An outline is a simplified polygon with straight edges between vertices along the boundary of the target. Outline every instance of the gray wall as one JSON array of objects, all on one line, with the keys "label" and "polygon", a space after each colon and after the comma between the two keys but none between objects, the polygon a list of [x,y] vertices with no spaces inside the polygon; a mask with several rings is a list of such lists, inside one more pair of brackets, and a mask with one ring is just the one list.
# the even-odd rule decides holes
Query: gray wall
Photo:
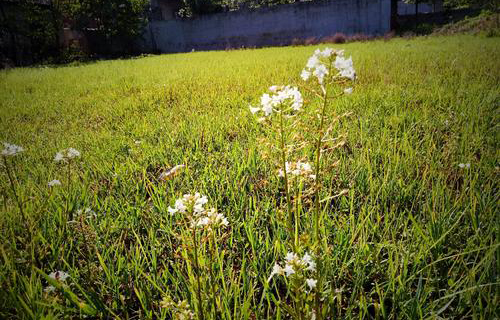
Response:
[{"label": "gray wall", "polygon": [[290,44],[293,39],[305,39],[311,37],[324,37],[333,35],[339,31],[347,35],[358,33],[362,33],[370,35],[382,35],[390,30],[390,0],[329,0],[331,1],[302,2],[253,10],[242,10],[230,12],[205,15],[195,19],[178,19],[162,21],[152,21],[146,30],[144,43],[145,49],[167,52],[182,52],[194,50],[203,50],[248,47],[254,47]]}]

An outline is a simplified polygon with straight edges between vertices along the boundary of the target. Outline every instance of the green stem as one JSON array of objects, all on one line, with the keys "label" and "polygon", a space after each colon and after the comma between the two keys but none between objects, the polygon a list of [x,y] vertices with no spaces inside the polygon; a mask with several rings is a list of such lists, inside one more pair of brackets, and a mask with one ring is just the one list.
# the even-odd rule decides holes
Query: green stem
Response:
[{"label": "green stem", "polygon": [[296,191],[295,204],[295,247],[298,248],[299,242],[299,223],[300,219],[299,208],[300,192],[300,188],[299,183],[298,184],[299,179],[296,179],[295,188],[296,186],[297,193]]},{"label": "green stem", "polygon": [[[216,297],[215,286],[214,272],[213,271],[214,263],[213,254],[216,249],[216,242],[215,235],[213,235],[213,242],[209,251],[210,253],[210,276],[211,282],[212,300],[214,312],[214,319],[218,318],[217,317]],[[211,232],[214,234],[215,231]]]},{"label": "green stem", "polygon": [[26,221],[26,219],[22,206],[22,204],[17,194],[15,186],[14,180],[11,174],[6,157],[5,156],[3,157],[6,170],[7,174],[10,182],[11,188],[13,192],[14,196],[19,208],[23,221]]},{"label": "green stem", "polygon": [[67,187],[66,206],[66,216],[70,215],[69,216],[69,221],[71,221],[73,220],[73,216],[72,212],[69,212],[69,204],[70,192],[71,192],[70,188],[70,184],[71,166],[71,160],[69,160],[68,163],[67,182]]},{"label": "green stem", "polygon": [[286,168],[286,163],[285,136],[283,120],[283,112],[281,111],[279,112],[280,116],[280,134],[282,165],[282,169],[284,173],[285,185],[285,189],[287,204],[287,211],[289,227],[290,232],[293,232],[293,218],[291,214],[291,203],[289,191],[288,178],[288,174]]},{"label": "green stem", "polygon": [[321,113],[320,122],[318,126],[318,137],[316,142],[316,146],[315,173],[316,178],[315,199],[315,222],[314,226],[315,238],[316,242],[319,242],[320,238],[320,230],[319,230],[321,210],[320,207],[320,197],[319,193],[320,189],[319,185],[320,177],[320,166],[321,146],[323,135],[323,129],[327,104],[327,92],[325,88],[323,96],[323,104]]},{"label": "green stem", "polygon": [[201,293],[201,288],[199,271],[199,267],[197,249],[196,234],[196,230],[194,226],[193,225],[192,237],[193,235],[194,256],[194,260],[193,262],[195,266],[195,271],[197,283],[198,308],[198,311],[200,320],[204,320],[203,303],[202,304]]},{"label": "green stem", "polygon": [[319,241],[320,243],[320,222],[321,218],[320,195],[320,169],[321,147],[323,136],[323,128],[325,120],[325,116],[328,99],[328,93],[325,87],[323,91],[323,104],[321,112],[320,122],[318,126],[318,137],[316,143],[315,176],[316,174],[315,203],[314,232],[315,233],[316,253],[318,281],[315,299],[316,320],[321,320],[322,316],[321,309],[321,298],[322,276],[322,262]]}]

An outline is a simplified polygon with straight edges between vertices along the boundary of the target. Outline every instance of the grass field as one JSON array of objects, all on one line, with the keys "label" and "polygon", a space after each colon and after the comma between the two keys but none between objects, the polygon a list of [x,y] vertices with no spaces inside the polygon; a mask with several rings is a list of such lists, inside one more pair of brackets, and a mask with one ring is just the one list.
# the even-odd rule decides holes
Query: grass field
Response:
[{"label": "grass field", "polygon": [[[298,307],[310,311],[311,299],[321,298],[318,318],[389,318],[393,319],[446,318],[494,319],[500,317],[499,166],[500,42],[498,38],[456,36],[403,39],[334,45],[352,55],[358,78],[353,93],[331,101],[326,112],[327,125],[343,145],[323,151],[321,161],[321,245],[312,242],[314,195],[297,202],[301,252],[310,252],[318,263],[317,276],[323,279],[315,292],[292,292],[286,278],[276,276],[268,282],[273,266],[294,248],[294,235],[288,228],[283,178],[278,177],[279,166],[263,139],[272,135],[249,111],[249,104],[257,104],[261,95],[273,84],[301,85],[300,72],[316,47],[292,47],[163,55],[55,68],[26,68],[0,72],[0,140],[22,146],[26,150],[15,157],[4,157],[0,177],[0,319],[49,319],[62,318],[181,319],[180,304],[173,307],[167,300],[186,301],[195,318],[216,319],[288,319]],[[225,215],[230,225],[209,239],[198,238],[198,265],[192,264],[192,243],[168,208],[184,193],[206,194],[209,204]],[[70,165],[54,162],[55,153],[70,146],[82,152]],[[175,177],[163,183],[158,176],[169,168],[181,164],[187,166]],[[304,92],[304,111],[317,109],[319,100]],[[313,142],[299,152],[304,159],[314,158]],[[64,282],[46,276],[58,270],[70,275]],[[297,127],[298,135],[310,142],[307,128]],[[63,185],[48,187],[47,182],[57,178]],[[344,113],[349,113],[337,121],[331,120]]]}]

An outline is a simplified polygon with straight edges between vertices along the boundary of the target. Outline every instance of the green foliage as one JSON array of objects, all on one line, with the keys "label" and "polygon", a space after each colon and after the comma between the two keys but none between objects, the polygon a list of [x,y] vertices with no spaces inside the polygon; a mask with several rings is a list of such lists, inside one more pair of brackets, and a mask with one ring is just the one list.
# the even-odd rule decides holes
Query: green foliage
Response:
[{"label": "green foliage", "polygon": [[0,40],[2,45],[0,47],[0,56],[6,56],[21,64],[26,64],[44,62],[52,62],[52,59],[57,59],[59,43],[59,34],[61,23],[60,19],[54,18],[53,13],[48,6],[40,5],[37,1],[31,0],[23,0],[15,3],[0,3]]},{"label": "green foliage", "polygon": [[[171,313],[198,305],[192,290],[193,271],[185,258],[187,253],[176,235],[180,229],[166,209],[183,193],[201,192],[229,221],[228,235],[220,240],[215,265],[202,260],[203,277],[210,278],[209,266],[214,266],[216,307],[220,319],[288,319],[278,306],[288,303],[282,281],[266,282],[275,261],[282,261],[293,234],[282,224],[284,192],[274,164],[262,154],[259,139],[265,132],[247,110],[270,85],[300,83],[299,73],[316,47],[296,47],[164,55],[128,60],[103,61],[92,64],[57,68],[24,68],[0,72],[0,135],[4,141],[22,145],[26,151],[8,161],[26,219],[22,218],[4,166],[0,167],[0,319],[80,318],[97,313],[97,318],[170,319]],[[324,301],[332,308],[331,318],[378,318],[399,319],[440,318],[498,319],[499,226],[498,221],[498,122],[500,50],[498,39],[459,35],[336,45],[353,55],[358,78],[354,93],[329,104],[328,119],[339,114],[350,114],[336,123],[328,123],[334,133],[343,133],[346,141],[341,148],[323,151],[323,163],[330,168],[322,178],[322,198],[344,188],[348,193],[320,203],[325,217],[322,232],[330,250],[324,253],[323,277],[329,290]],[[71,170],[52,161],[56,152],[71,146],[81,151],[81,157],[72,163]],[[70,274],[63,287],[51,293],[43,291],[51,282],[44,276],[58,269]],[[165,183],[157,179],[161,172],[178,164],[187,164],[181,173]],[[46,182],[58,178],[63,184],[49,189]],[[299,234],[311,237],[312,228],[303,225]],[[319,102],[313,95],[304,97],[309,104]],[[67,223],[67,212],[74,213],[74,222]],[[459,163],[470,163],[470,168],[460,168]],[[203,292],[212,292],[206,281]]]},{"label": "green foliage", "polygon": [[80,29],[96,28],[107,40],[111,40],[116,37],[131,40],[141,35],[144,27],[147,21],[146,10],[149,4],[149,0],[131,0],[127,1],[121,0],[78,0],[73,7],[72,16],[75,20],[75,26]]},{"label": "green foliage", "polygon": [[455,23],[451,23],[443,26],[435,31],[436,34],[445,34],[468,33],[478,35],[482,34],[483,35],[491,37],[500,35],[500,14],[487,11],[483,11],[480,15],[473,17],[467,17],[463,20]]}]

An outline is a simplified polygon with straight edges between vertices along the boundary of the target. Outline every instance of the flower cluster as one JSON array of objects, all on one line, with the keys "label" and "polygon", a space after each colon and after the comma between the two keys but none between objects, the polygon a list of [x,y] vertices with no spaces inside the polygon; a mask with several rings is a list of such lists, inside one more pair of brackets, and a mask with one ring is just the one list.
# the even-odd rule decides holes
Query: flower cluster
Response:
[{"label": "flower cluster", "polygon": [[[323,84],[325,76],[329,74],[329,66],[330,64],[338,70],[337,76],[343,77],[355,81],[356,75],[351,57],[348,59],[344,58],[344,50],[336,50],[329,48],[327,48],[322,51],[318,48],[309,59],[305,67],[301,73],[301,77],[305,82],[312,76],[316,77],[319,83]],[[332,57],[336,58],[332,62]]]},{"label": "flower cluster", "polygon": [[68,148],[56,153],[54,160],[56,162],[67,162],[67,161],[77,157],[80,157],[80,152],[77,150],[73,148]]},{"label": "flower cluster", "polygon": [[[65,281],[69,276],[69,274],[65,272],[61,271],[54,271],[56,272],[51,272],[48,276],[53,279],[59,282],[65,282]],[[55,287],[51,285],[49,285],[43,290],[46,292],[53,292],[55,289]]]},{"label": "flower cluster", "polygon": [[[301,259],[297,254],[292,252],[288,252],[285,258],[285,266],[283,267],[276,262],[271,273],[270,277],[268,279],[268,283],[274,275],[283,275],[289,277],[295,274],[299,274],[307,271],[316,272],[316,264],[310,255],[306,252]],[[316,286],[317,280],[310,278],[306,278],[306,284],[309,288],[309,290],[313,290]]]},{"label": "flower cluster", "polygon": [[205,211],[199,216],[197,221],[195,221],[195,226],[198,227],[216,228],[229,225],[227,218],[222,214],[217,212],[213,207],[212,209]]},{"label": "flower cluster", "polygon": [[203,196],[198,193],[193,194],[186,194],[181,198],[177,199],[173,208],[169,206],[168,211],[172,216],[176,213],[188,213],[192,228],[200,227],[209,230],[229,225],[228,221],[224,215],[217,212],[215,208],[209,209],[205,209],[204,206],[208,201],[207,197]]},{"label": "flower cluster", "polygon": [[[310,164],[306,162],[303,162],[299,161],[295,163],[291,162],[286,162],[285,165],[287,175],[296,176],[301,176],[308,177],[315,180],[316,176],[310,173],[312,173],[312,168]],[[279,177],[284,177],[284,172],[281,168],[278,172]]]},{"label": "flower cluster", "polygon": [[250,111],[254,114],[260,111],[263,111],[265,116],[270,116],[274,112],[280,112],[284,110],[281,106],[289,106],[293,111],[298,111],[302,108],[303,104],[303,99],[301,94],[297,87],[288,86],[280,86],[274,85],[269,88],[271,94],[266,93],[261,96],[261,101],[260,106],[254,107],[250,106]]},{"label": "flower cluster", "polygon": [[60,186],[61,184],[60,180],[55,179],[53,180],[48,182],[48,185],[49,187]]},{"label": "flower cluster", "polygon": [[460,163],[458,166],[463,169],[464,168],[465,168],[469,169],[470,167],[470,163],[467,163],[463,164],[465,163]]},{"label": "flower cluster", "polygon": [[188,194],[183,195],[183,197],[176,200],[174,207],[169,207],[168,212],[172,215],[179,212],[180,213],[192,212],[195,214],[199,214],[205,211],[204,206],[208,201],[207,197],[199,194],[201,193],[195,193],[194,195]]},{"label": "flower cluster", "polygon": [[3,157],[4,156],[14,156],[24,151],[25,150],[21,147],[17,145],[6,143],[4,141],[4,148],[1,153]]}]

